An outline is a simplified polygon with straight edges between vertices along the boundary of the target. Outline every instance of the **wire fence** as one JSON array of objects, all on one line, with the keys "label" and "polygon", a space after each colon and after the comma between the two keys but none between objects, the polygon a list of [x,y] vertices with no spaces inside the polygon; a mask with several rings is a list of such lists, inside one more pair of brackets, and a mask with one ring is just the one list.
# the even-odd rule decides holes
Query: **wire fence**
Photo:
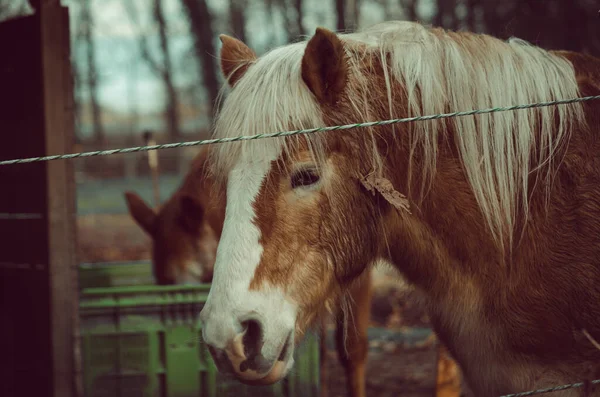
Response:
[{"label": "wire fence", "polygon": [[586,384],[590,386],[600,384],[600,379],[596,379],[588,382],[582,382],[553,387],[550,388],[540,389],[524,392],[513,394],[503,395],[499,397],[524,397],[533,395],[550,393],[560,391],[567,390],[573,388],[578,388],[586,386]]},{"label": "wire fence", "polygon": [[284,137],[297,135],[346,130],[351,129],[406,123],[418,121],[424,121],[493,113],[568,104],[583,102],[600,99],[600,95],[575,98],[510,106],[454,112],[423,116],[357,123],[344,125],[268,133],[245,136],[172,143],[158,145],[142,146],[96,151],[25,158],[0,161],[0,166],[9,165],[87,157],[112,155],[138,152],[215,144],[270,138]]},{"label": "wire fence", "polygon": [[[599,95],[574,98],[502,107],[461,111],[423,116],[357,123],[344,125],[268,133],[217,139],[212,139],[133,147],[96,151],[54,155],[6,160],[0,161],[0,166],[69,159],[130,153],[157,150],[216,144],[240,141],[282,137],[323,132],[330,132],[369,127],[451,118],[527,109],[585,102],[600,99]],[[511,394],[503,395],[498,397],[523,397],[556,392],[574,388],[589,387],[600,384],[600,379],[575,383]],[[28,219],[37,218],[34,214],[0,214],[0,219]]]}]

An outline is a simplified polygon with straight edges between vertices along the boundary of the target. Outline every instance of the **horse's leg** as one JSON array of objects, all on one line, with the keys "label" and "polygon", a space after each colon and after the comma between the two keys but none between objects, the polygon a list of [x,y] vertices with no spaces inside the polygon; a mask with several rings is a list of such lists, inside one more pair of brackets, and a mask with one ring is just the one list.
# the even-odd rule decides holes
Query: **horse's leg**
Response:
[{"label": "horse's leg", "polygon": [[459,368],[456,362],[452,359],[444,345],[438,341],[437,355],[436,386],[435,397],[461,397],[461,381]]},{"label": "horse's leg", "polygon": [[342,311],[339,312],[336,319],[336,346],[339,359],[345,369],[347,381],[348,396],[353,397],[366,397],[366,363],[369,346],[367,333],[369,324],[371,307],[371,270],[367,270],[367,273],[362,280],[354,285],[349,292],[351,298],[349,304],[349,312],[347,318],[346,342],[344,345],[344,320]]}]

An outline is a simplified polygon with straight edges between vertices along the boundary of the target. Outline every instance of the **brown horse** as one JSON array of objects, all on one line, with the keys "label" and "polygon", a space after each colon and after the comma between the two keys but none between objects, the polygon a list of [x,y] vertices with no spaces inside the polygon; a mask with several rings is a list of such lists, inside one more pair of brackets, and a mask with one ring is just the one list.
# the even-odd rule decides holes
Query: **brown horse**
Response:
[{"label": "brown horse", "polygon": [[153,272],[158,285],[207,283],[211,281],[217,246],[222,231],[225,209],[216,199],[212,187],[213,181],[209,176],[205,176],[207,151],[203,150],[197,155],[192,164],[190,172],[173,195],[156,211],[151,208],[134,192],[126,192],[125,197],[130,214],[137,224],[145,231],[152,241],[152,256]]},{"label": "brown horse", "polygon": [[[189,173],[182,184],[164,205],[156,212],[151,208],[135,193],[126,192],[125,196],[130,214],[139,226],[151,237],[153,271],[158,285],[211,283],[215,256],[225,216],[225,204],[214,193],[213,182],[206,172],[206,161],[208,150],[201,150],[194,160]],[[366,395],[365,386],[365,371],[368,348],[367,332],[370,318],[371,290],[370,272],[366,272],[363,282],[356,284],[351,292],[352,299],[345,314],[352,320],[344,333],[345,323],[343,319],[344,312],[340,311],[336,319],[336,345],[339,359],[346,372],[347,385],[350,396],[362,397]],[[321,366],[325,364],[325,328],[320,334]]]},{"label": "brown horse", "polygon": [[[595,101],[403,124],[219,144],[212,150],[208,162],[218,190],[227,192],[226,215],[216,258],[210,294],[200,315],[204,337],[219,368],[250,384],[269,384],[282,378],[292,369],[294,347],[328,307],[336,307],[351,285],[377,260],[386,260],[426,294],[434,330],[458,363],[475,396],[493,396],[574,382],[597,372],[600,353],[585,335],[600,338],[600,105]],[[221,67],[232,89],[224,101],[215,124],[216,138],[545,101],[600,93],[600,60],[583,54],[547,51],[517,39],[502,41],[486,35],[450,32],[409,22],[379,24],[361,32],[341,35],[319,28],[310,40],[279,47],[260,57],[240,41],[222,35]],[[577,396],[577,388],[555,393],[561,396]]]}]

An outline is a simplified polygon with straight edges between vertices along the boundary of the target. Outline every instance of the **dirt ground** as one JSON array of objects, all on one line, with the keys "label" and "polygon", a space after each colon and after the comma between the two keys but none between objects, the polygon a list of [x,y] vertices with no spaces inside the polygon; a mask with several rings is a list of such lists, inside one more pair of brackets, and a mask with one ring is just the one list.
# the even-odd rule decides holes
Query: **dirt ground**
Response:
[{"label": "dirt ground", "polygon": [[[367,367],[367,395],[381,397],[402,395],[404,397],[434,397],[435,383],[437,342],[429,327],[429,320],[422,309],[418,293],[405,285],[392,269],[380,268],[375,271],[373,280],[374,288],[369,335],[370,346]],[[97,262],[137,260],[150,258],[149,239],[131,220],[127,214],[121,215],[92,215],[78,217],[79,262]],[[344,372],[338,360],[332,335],[334,328],[330,323],[325,372],[326,376],[325,382],[329,397],[347,396]]]},{"label": "dirt ground", "polygon": [[[371,347],[368,355],[367,374],[367,396],[373,396],[389,397],[401,395],[407,397],[434,397],[435,379],[435,351],[433,343],[428,343],[423,346],[414,346],[404,347],[397,345],[384,348]],[[327,360],[327,378],[324,382],[328,391],[328,396],[335,397],[347,396],[346,381],[342,367],[338,364],[336,354],[333,350],[329,350]]]}]

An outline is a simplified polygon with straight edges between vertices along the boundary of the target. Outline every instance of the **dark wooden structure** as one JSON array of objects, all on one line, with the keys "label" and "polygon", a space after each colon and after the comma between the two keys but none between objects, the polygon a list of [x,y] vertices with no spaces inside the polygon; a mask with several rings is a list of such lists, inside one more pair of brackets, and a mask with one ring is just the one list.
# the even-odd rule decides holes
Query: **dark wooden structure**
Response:
[{"label": "dark wooden structure", "polygon": [[[75,250],[75,196],[74,175],[71,161],[53,161],[0,167],[0,396],[68,397],[78,395],[77,344],[78,295]],[[0,160],[71,152],[73,145],[73,95],[70,62],[70,47],[68,10],[56,1],[30,1],[36,11],[34,15],[11,20],[0,24]]]}]

